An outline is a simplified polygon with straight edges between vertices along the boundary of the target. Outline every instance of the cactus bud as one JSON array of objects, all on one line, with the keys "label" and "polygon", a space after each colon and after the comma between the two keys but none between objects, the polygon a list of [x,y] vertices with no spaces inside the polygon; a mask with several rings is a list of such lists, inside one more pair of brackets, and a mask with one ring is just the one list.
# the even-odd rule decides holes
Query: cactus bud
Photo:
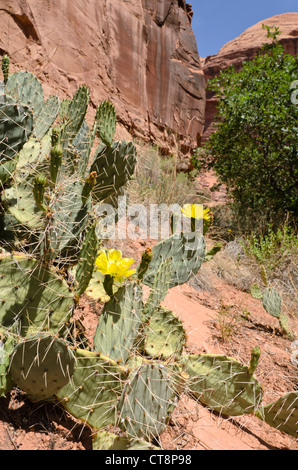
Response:
[{"label": "cactus bud", "polygon": [[143,252],[141,262],[139,266],[137,276],[140,281],[143,280],[144,276],[148,269],[148,268],[153,256],[152,249],[149,247]]},{"label": "cactus bud", "polygon": [[8,79],[9,74],[9,70],[10,60],[8,56],[8,55],[5,54],[2,58],[2,70],[4,79],[4,83],[6,84]]},{"label": "cactus bud", "polygon": [[52,147],[51,152],[50,172],[52,181],[55,184],[57,180],[57,176],[62,163],[63,149],[62,145],[58,142]]},{"label": "cactus bud", "polygon": [[33,185],[33,193],[36,205],[44,211],[48,210],[44,204],[44,197],[45,189],[47,184],[47,180],[45,176],[42,174],[40,174],[35,177]]},{"label": "cactus bud", "polygon": [[85,184],[82,191],[82,199],[84,205],[87,201],[88,197],[89,197],[92,190],[96,183],[97,173],[98,172],[94,171],[90,173],[90,175],[86,178],[85,183]]}]

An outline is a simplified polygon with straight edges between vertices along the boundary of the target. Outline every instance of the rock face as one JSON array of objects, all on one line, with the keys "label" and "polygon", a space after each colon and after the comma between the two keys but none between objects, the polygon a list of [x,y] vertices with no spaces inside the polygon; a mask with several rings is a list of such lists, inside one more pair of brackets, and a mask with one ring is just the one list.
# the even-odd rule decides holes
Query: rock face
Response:
[{"label": "rock face", "polygon": [[[270,41],[266,37],[266,32],[262,27],[262,23],[271,26],[278,26],[281,32],[280,41],[283,45],[286,52],[293,55],[298,55],[298,13],[284,13],[286,14],[277,15],[262,21],[249,28],[238,37],[224,45],[216,55],[207,57],[201,60],[206,82],[210,79],[215,77],[220,71],[231,65],[235,65],[236,69],[241,67],[244,60],[251,59],[258,53],[263,44]],[[212,125],[216,111],[217,102],[214,98],[211,93],[207,91],[206,104],[205,124],[202,142],[206,141],[213,129]]]},{"label": "rock face", "polygon": [[81,84],[85,83],[90,88],[93,111],[102,99],[110,99],[116,106],[119,122],[118,133],[125,137],[125,133],[160,144],[165,153],[170,153],[179,143],[181,152],[186,154],[199,143],[204,125],[205,97],[205,84],[194,34],[191,28],[192,9],[182,0],[0,0],[0,52],[9,54],[12,65],[11,70],[28,69],[39,76],[47,95],[55,93],[62,98],[71,96]]}]

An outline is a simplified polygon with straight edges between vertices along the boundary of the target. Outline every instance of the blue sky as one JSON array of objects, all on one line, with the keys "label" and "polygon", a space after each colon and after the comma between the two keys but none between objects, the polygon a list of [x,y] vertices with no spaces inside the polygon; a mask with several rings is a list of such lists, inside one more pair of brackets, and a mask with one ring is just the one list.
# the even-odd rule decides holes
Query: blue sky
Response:
[{"label": "blue sky", "polygon": [[275,15],[287,12],[298,12],[298,0],[251,0],[247,1],[239,0],[187,0],[193,5],[194,16],[192,26],[196,36],[198,46],[198,50],[201,57],[216,54],[224,44],[240,35],[244,30],[258,22]]}]

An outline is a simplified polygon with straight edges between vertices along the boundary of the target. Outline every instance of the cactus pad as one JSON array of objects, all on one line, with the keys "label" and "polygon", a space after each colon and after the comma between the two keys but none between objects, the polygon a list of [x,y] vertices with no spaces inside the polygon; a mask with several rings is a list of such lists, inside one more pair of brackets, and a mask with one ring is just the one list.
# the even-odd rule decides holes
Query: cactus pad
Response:
[{"label": "cactus pad", "polygon": [[89,284],[90,280],[91,280],[94,268],[94,264],[97,254],[99,245],[99,241],[96,235],[96,224],[94,223],[88,230],[87,234],[80,252],[79,261],[76,271],[75,283],[75,287],[76,295],[80,296],[84,293]]},{"label": "cactus pad", "polygon": [[158,362],[144,362],[142,366],[132,370],[125,385],[118,407],[119,411],[119,427],[133,438],[143,438],[149,440],[159,435],[164,431],[170,415],[174,408],[176,403],[176,397],[178,382],[175,367],[170,367]]},{"label": "cactus pad", "polygon": [[122,142],[115,142],[109,147],[104,146],[99,146],[95,156],[95,158],[90,170],[92,172],[96,172],[97,175],[96,184],[93,189],[93,197],[98,202],[104,200],[116,192],[132,178],[134,172],[136,161],[136,149],[134,144],[131,142],[120,141]]},{"label": "cactus pad", "polygon": [[57,393],[57,398],[62,406],[70,413],[79,420],[87,423],[91,426],[97,429],[101,429],[109,425],[115,425],[116,421],[116,417],[117,403],[123,387],[122,381],[126,378],[125,370],[113,361],[97,353],[85,350],[76,349],[74,352],[76,357],[76,361],[74,373],[71,382]]},{"label": "cactus pad", "polygon": [[263,295],[263,305],[266,311],[271,315],[278,318],[280,317],[282,309],[282,301],[280,295],[277,290],[272,287],[269,287],[264,290]]},{"label": "cactus pad", "polygon": [[107,431],[101,431],[93,436],[92,450],[150,450],[158,450],[158,447],[153,446],[151,443],[144,441],[135,439],[131,439],[131,440],[124,436],[119,436],[111,433]]},{"label": "cactus pad", "polygon": [[0,331],[0,397],[5,397],[8,392],[10,391],[13,386],[13,381],[11,375],[9,371],[10,359],[10,355],[14,348],[14,342],[13,338],[7,336]]},{"label": "cactus pad", "polygon": [[114,136],[116,129],[116,114],[114,105],[108,101],[103,101],[98,108],[96,115],[97,129],[99,136],[104,144],[107,146],[111,146],[113,141]]},{"label": "cactus pad", "polygon": [[63,340],[51,335],[45,334],[28,337],[18,343],[11,355],[11,360],[10,369],[13,380],[22,390],[28,394],[33,401],[40,401],[51,397],[69,382],[74,370],[74,357],[72,352],[67,344]]},{"label": "cactus pad", "polygon": [[170,311],[161,307],[153,313],[153,314],[149,322],[144,331],[144,350],[147,355],[152,357],[167,358],[180,356],[185,345],[186,341],[186,334],[181,320]]},{"label": "cactus pad", "polygon": [[8,256],[2,255],[0,258],[0,325],[7,327],[15,326],[21,335],[25,334],[30,327],[41,328],[47,328],[53,331],[57,331],[64,327],[70,316],[73,305],[73,297],[65,281],[60,278],[51,270],[43,266],[35,260],[23,255],[12,255]]},{"label": "cactus pad", "polygon": [[192,276],[196,274],[204,261],[205,257],[206,244],[203,235],[197,235],[193,232],[188,232],[178,237],[174,235],[156,245],[153,249],[153,258],[149,266],[149,268],[144,278],[144,285],[153,286],[155,275],[161,263],[167,259],[172,260],[172,267],[170,288],[187,282]]},{"label": "cactus pad", "polygon": [[0,104],[0,181],[5,182],[9,179],[16,166],[17,160],[13,160],[31,135],[33,128],[33,116],[28,107],[22,106],[18,106],[14,104]]},{"label": "cactus pad", "polygon": [[296,438],[298,437],[298,391],[294,391],[287,394],[280,398],[275,402],[259,408],[256,412],[256,416],[264,421],[271,426]]},{"label": "cactus pad", "polygon": [[138,283],[131,282],[127,287],[121,287],[118,290],[105,305],[100,317],[94,340],[94,349],[115,360],[125,363],[130,353],[138,334],[141,323],[141,317],[143,305],[142,302],[142,290]]},{"label": "cactus pad", "polygon": [[222,355],[191,355],[183,357],[183,362],[185,366],[184,370],[189,376],[188,387],[191,393],[202,403],[221,414],[226,415],[234,416],[253,413],[262,400],[263,392],[261,386],[251,373],[249,374],[248,368],[235,359]]}]

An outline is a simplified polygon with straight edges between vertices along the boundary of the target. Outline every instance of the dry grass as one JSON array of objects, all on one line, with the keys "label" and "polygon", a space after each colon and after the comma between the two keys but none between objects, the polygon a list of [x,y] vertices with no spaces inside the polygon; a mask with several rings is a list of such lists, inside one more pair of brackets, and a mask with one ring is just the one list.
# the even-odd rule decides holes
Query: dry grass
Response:
[{"label": "dry grass", "polygon": [[150,204],[168,204],[166,205],[177,204],[182,205],[186,203],[200,203],[200,201],[193,184],[187,174],[177,172],[176,168],[177,160],[176,156],[166,157],[161,156],[157,147],[150,146],[143,144],[137,144],[138,158],[134,181],[130,182],[127,188],[127,195],[131,204],[138,203],[147,206]]}]

